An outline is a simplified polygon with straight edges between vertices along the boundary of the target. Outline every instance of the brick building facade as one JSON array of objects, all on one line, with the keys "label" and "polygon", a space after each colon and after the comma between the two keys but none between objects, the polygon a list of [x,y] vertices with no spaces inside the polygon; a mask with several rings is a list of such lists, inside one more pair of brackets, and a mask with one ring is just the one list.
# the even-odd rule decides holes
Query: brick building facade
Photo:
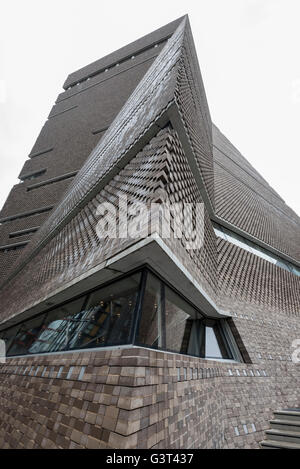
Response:
[{"label": "brick building facade", "polygon": [[[274,410],[299,407],[299,366],[292,360],[293,340],[300,338],[299,314],[300,308],[299,284],[300,268],[299,218],[240,153],[212,123],[188,19],[184,17],[69,75],[30,154],[19,175],[20,183],[13,187],[1,212],[0,241],[0,336],[6,343],[8,359],[0,367],[0,448],[258,448]],[[154,204],[154,217],[160,221],[162,204],[177,206],[169,236],[118,237],[98,236],[99,207],[108,202],[115,207],[119,224],[125,223],[118,202],[126,196],[130,207],[139,202],[148,207]],[[197,223],[194,214],[182,210],[188,204],[202,206],[200,224],[202,246],[190,250],[187,237],[176,236],[176,224],[179,219],[191,227]]]}]

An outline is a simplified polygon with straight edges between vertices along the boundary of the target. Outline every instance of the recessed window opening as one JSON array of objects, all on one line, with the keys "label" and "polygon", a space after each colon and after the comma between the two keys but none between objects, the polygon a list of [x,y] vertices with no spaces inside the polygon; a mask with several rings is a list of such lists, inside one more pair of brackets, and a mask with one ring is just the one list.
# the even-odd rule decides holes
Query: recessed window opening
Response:
[{"label": "recessed window opening", "polygon": [[48,206],[50,207],[41,208],[28,212],[23,213],[21,214],[11,215],[11,216],[0,219],[0,223],[3,224],[8,222],[25,218],[35,215],[39,215],[49,211],[53,209],[53,206]]},{"label": "recessed window opening", "polygon": [[27,187],[27,192],[32,190],[37,189],[41,187],[47,186],[65,180],[75,177],[77,173],[77,171],[75,172],[69,173],[50,179],[43,181],[39,183],[34,184]]},{"label": "recessed window opening", "polygon": [[26,235],[35,233],[39,228],[40,227],[32,227],[34,228],[30,228],[23,230],[21,230],[17,232],[14,232],[9,234],[9,238],[13,238],[20,237]]},{"label": "recessed window opening", "polygon": [[136,52],[135,55],[127,56],[122,59],[118,62],[112,63],[110,65],[103,69],[101,69],[93,73],[87,77],[82,78],[82,79],[75,83],[72,83],[66,90],[70,90],[77,86],[78,86],[86,81],[90,80],[92,78],[96,77],[104,72],[105,73],[112,69],[113,67],[117,67],[124,63],[137,57],[143,54],[149,50],[153,48],[156,48],[166,42],[169,38],[169,36],[167,37],[162,39],[157,43],[153,46],[153,44],[152,44],[147,47]]},{"label": "recessed window opening", "polygon": [[133,273],[71,301],[67,302],[1,333],[0,338],[5,340],[8,356],[55,352],[73,350],[81,350],[106,346],[135,345],[205,358],[243,361],[226,320],[207,318],[194,306],[148,269],[144,268],[140,271]]},{"label": "recessed window opening", "polygon": [[247,239],[240,236],[226,228],[218,224],[214,224],[214,230],[217,237],[221,238],[267,261],[300,277],[300,269],[292,264],[282,259],[274,254],[259,246]]},{"label": "recessed window opening", "polygon": [[4,252],[5,253],[22,249],[27,245],[29,241],[24,241],[24,242],[16,244],[1,246],[0,247],[0,252]]},{"label": "recessed window opening", "polygon": [[21,177],[20,178],[22,182],[25,181],[33,180],[41,176],[46,173],[47,170],[45,169],[38,171],[34,173],[29,174]]}]

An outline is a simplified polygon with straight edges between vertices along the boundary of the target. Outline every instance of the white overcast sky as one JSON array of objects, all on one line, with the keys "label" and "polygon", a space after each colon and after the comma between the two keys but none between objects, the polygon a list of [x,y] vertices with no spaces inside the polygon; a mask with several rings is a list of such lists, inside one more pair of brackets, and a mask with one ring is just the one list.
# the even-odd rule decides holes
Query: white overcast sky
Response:
[{"label": "white overcast sky", "polygon": [[300,155],[299,122],[300,123],[300,0],[109,0],[12,0],[8,1],[0,0],[1,9],[0,28],[0,203],[2,207],[12,185],[17,182],[17,177],[59,92],[66,77],[69,73],[103,56],[185,14],[189,15],[212,118],[215,123],[293,209],[300,215],[299,183]]}]

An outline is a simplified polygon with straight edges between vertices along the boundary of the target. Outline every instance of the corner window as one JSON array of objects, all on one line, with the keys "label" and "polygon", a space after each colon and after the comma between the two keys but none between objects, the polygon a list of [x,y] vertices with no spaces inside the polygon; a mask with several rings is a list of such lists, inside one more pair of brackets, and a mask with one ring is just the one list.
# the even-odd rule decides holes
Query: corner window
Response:
[{"label": "corner window", "polygon": [[191,304],[163,282],[151,273],[147,272],[147,277],[141,309],[140,318],[136,343],[138,345],[206,358],[214,359],[235,360],[241,361],[241,356],[236,345],[232,334],[226,320],[216,319],[208,319]]},{"label": "corner window", "polygon": [[129,275],[73,300],[56,307],[51,310],[23,323],[17,327],[9,329],[0,335],[6,341],[7,355],[10,356],[54,352],[131,344],[205,358],[216,359],[241,360],[241,358],[229,327],[226,320],[208,318],[193,305],[146,268],[139,272]]},{"label": "corner window", "polygon": [[191,355],[199,356],[204,358],[233,360],[238,358],[234,354],[229,345],[223,329],[223,321],[217,320],[210,320],[204,319],[202,320],[197,320],[192,322],[191,332],[189,341],[188,352]]}]

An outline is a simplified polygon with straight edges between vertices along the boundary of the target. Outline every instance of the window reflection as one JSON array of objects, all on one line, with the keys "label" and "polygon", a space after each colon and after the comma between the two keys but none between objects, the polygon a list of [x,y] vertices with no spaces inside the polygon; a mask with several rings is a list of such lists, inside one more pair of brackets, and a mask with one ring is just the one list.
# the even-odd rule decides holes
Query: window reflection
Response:
[{"label": "window reflection", "polygon": [[131,343],[178,353],[210,358],[229,359],[239,356],[227,326],[220,320],[206,318],[191,304],[146,268],[139,272],[118,280],[91,293],[57,307],[16,327],[0,333],[0,338],[5,339],[8,356],[83,349],[104,346],[123,345]]},{"label": "window reflection", "polygon": [[22,325],[17,334],[13,339],[8,355],[18,355],[30,353],[37,353],[94,347],[104,345],[124,344],[129,342],[133,315],[138,293],[141,274],[139,273],[92,293],[89,297],[85,296],[66,304],[51,311],[46,315],[42,315],[32,321],[28,321]]},{"label": "window reflection", "polygon": [[134,308],[135,308],[140,280],[140,273],[99,290],[91,295],[84,311],[75,317],[76,326],[70,335],[69,348],[85,348],[97,346],[105,344],[118,345],[128,343],[132,325]]},{"label": "window reflection", "polygon": [[143,312],[140,323],[137,341],[138,343],[152,347],[159,347],[161,348],[165,346],[165,338],[163,334],[163,323],[161,294],[162,292],[162,286],[161,281],[148,272],[143,303]]},{"label": "window reflection", "polygon": [[15,339],[16,335],[18,332],[20,328],[20,326],[16,326],[0,334],[0,338],[5,341],[6,353],[8,352],[8,351]]},{"label": "window reflection", "polygon": [[37,340],[42,328],[44,320],[44,315],[38,317],[23,324],[20,328],[18,332],[15,337],[11,343],[11,347],[6,351],[10,355],[17,355],[30,353],[30,349]]},{"label": "window reflection", "polygon": [[217,320],[209,320],[203,317],[192,305],[161,281],[148,272],[144,298],[142,306],[141,317],[137,342],[138,344],[179,353],[192,355],[200,357],[223,359],[233,359],[233,355],[228,344],[225,333],[223,330],[221,321]]},{"label": "window reflection", "polygon": [[188,353],[188,345],[193,321],[197,318],[201,317],[193,307],[167,286],[165,289],[165,303],[166,325],[166,348],[173,351],[184,353]]},{"label": "window reflection", "polygon": [[86,296],[62,306],[53,311],[49,312],[44,321],[40,334],[34,344],[30,347],[29,352],[30,353],[51,352],[63,350],[67,348],[72,332],[76,327],[76,322],[75,318],[81,312]]}]

